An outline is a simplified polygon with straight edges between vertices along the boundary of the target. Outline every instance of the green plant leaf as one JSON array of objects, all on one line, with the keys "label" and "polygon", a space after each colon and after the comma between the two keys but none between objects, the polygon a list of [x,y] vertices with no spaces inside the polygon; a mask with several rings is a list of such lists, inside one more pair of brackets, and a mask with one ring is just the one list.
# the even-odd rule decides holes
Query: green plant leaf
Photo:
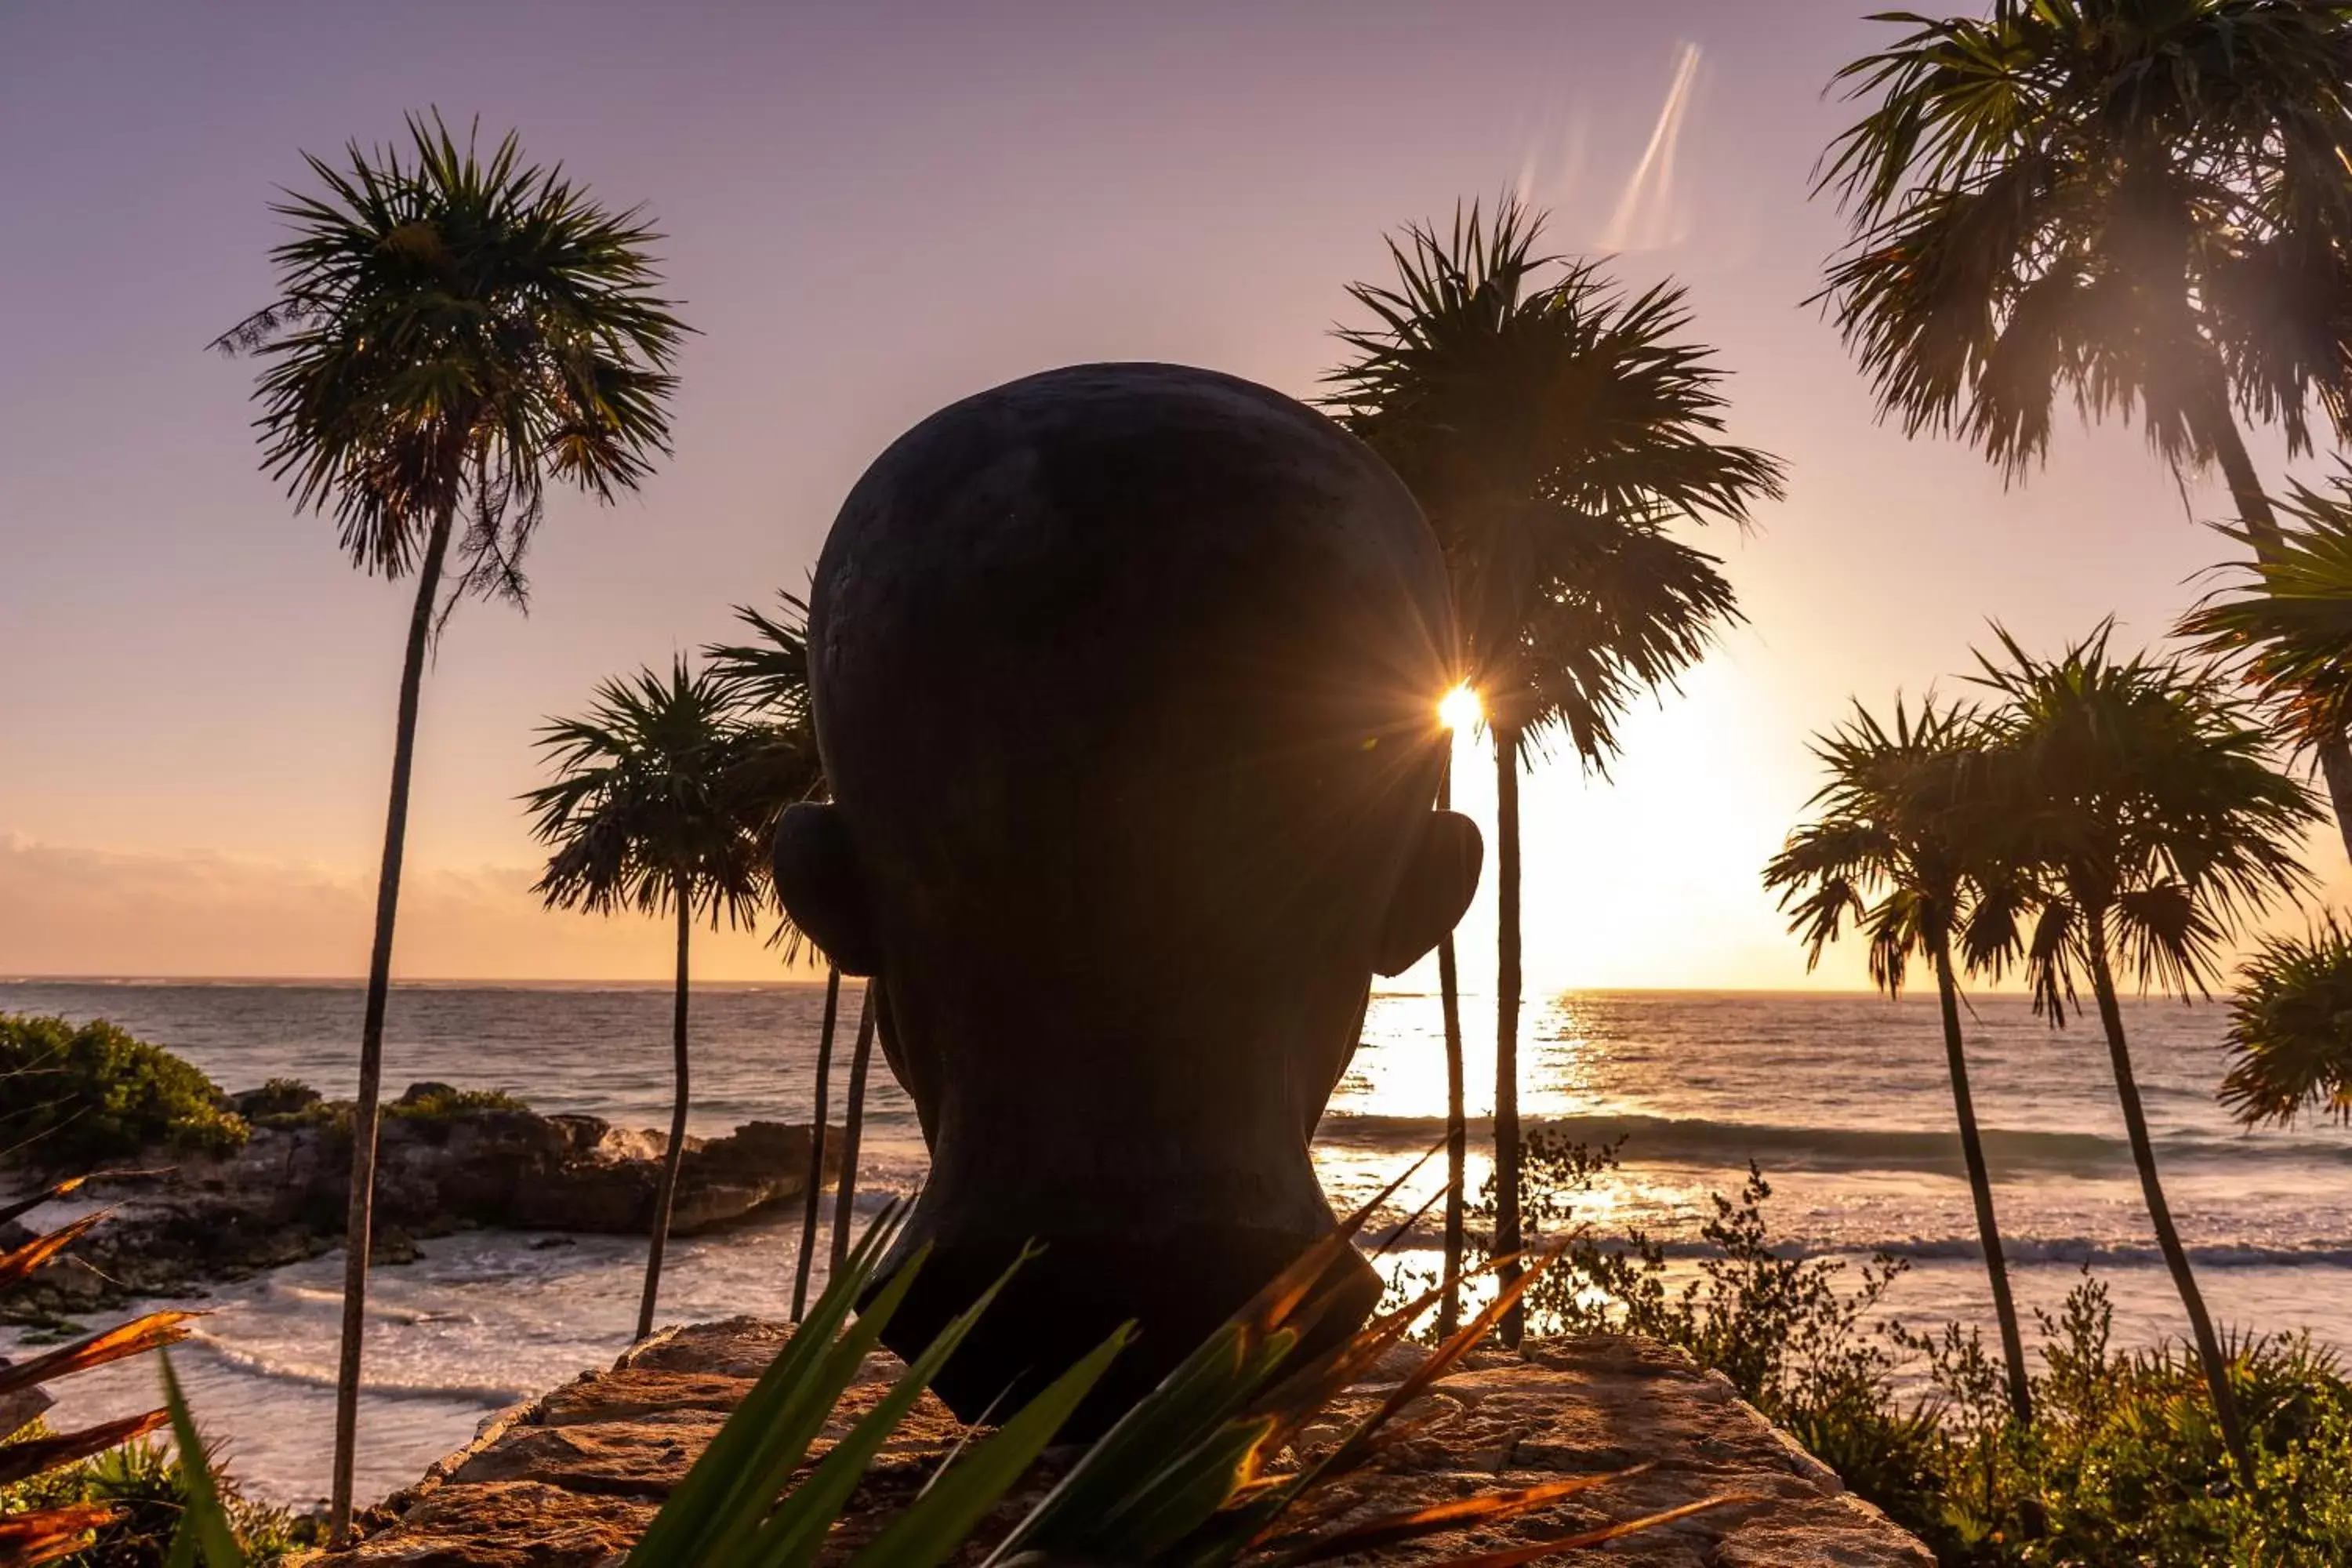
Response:
[{"label": "green plant leaf", "polygon": [[246,1560],[223,1508],[213,1478],[210,1462],[167,1353],[158,1350],[167,1409],[173,1433],[184,1497],[184,1514],[167,1559],[167,1568],[194,1568],[200,1557],[205,1568],[245,1568]]},{"label": "green plant leaf", "polygon": [[[729,1553],[724,1562],[742,1561],[761,1568],[802,1568],[813,1562],[875,1454],[894,1432],[941,1368],[1033,1252],[1025,1248],[975,1302],[950,1321],[887,1393],[818,1464],[814,1473],[761,1523],[742,1559]],[[883,1292],[894,1309],[911,1280],[912,1264],[894,1277]],[[863,1316],[852,1339],[867,1327]]]},{"label": "green plant leaf", "polygon": [[1025,1405],[969,1455],[950,1463],[915,1503],[880,1532],[852,1562],[851,1568],[932,1568],[967,1541],[971,1531],[1020,1479],[1133,1337],[1132,1325],[1123,1326]]},{"label": "green plant leaf", "polygon": [[860,1318],[858,1331],[835,1345],[835,1338],[903,1221],[906,1206],[898,1203],[885,1208],[859,1239],[844,1270],[827,1284],[801,1326],[676,1489],[628,1558],[629,1568],[702,1568],[728,1542],[748,1539],[819,1431],[921,1263],[919,1256]]}]

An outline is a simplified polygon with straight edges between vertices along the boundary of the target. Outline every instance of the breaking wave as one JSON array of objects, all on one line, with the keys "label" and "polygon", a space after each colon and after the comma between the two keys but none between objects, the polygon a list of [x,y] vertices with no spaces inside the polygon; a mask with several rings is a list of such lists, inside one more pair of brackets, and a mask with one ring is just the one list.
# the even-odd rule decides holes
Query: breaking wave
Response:
[{"label": "breaking wave", "polygon": [[[1632,1161],[1738,1164],[1751,1159],[1771,1170],[1885,1170],[1959,1174],[1965,1169],[1957,1131],[1820,1127],[1748,1123],[1627,1113],[1559,1117],[1528,1124],[1551,1129],[1575,1142],[1597,1147],[1623,1142],[1622,1153]],[[2130,1172],[2132,1156],[2126,1138],[2103,1134],[1990,1128],[1982,1132],[1988,1161],[1997,1176],[2021,1172],[2103,1174]],[[2207,1160],[2352,1163],[2352,1146],[2187,1134],[2158,1138],[2158,1155],[2168,1162]],[[1444,1138],[1443,1118],[1331,1115],[1320,1125],[1318,1142],[1366,1148],[1421,1149]],[[1473,1141],[1488,1135],[1485,1119],[1473,1119]]]}]

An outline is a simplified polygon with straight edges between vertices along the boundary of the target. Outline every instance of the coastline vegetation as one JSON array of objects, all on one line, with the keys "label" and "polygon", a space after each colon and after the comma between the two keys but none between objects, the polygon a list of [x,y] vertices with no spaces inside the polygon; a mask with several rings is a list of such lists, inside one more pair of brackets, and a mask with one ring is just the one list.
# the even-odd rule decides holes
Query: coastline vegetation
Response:
[{"label": "coastline vegetation", "polygon": [[[2116,1348],[2107,1290],[2087,1272],[2056,1313],[2038,1312],[2039,1364],[2029,1364],[2028,1416],[2021,1419],[2002,1357],[1972,1328],[1910,1328],[1885,1307],[1902,1262],[1790,1256],[1774,1242],[1767,1213],[1771,1185],[1754,1169],[1737,1195],[1714,1194],[1695,1267],[1676,1267],[1656,1237],[1598,1234],[1580,1216],[1580,1203],[1617,1167],[1618,1149],[1584,1146],[1542,1126],[1528,1137],[1523,1181],[1529,1236],[1561,1245],[1559,1259],[1525,1296],[1531,1334],[1634,1333],[1674,1343],[1716,1371],[1869,1501],[1925,1540],[1947,1568],[2130,1563],[2150,1568],[2330,1568],[2352,1538],[2352,1384],[2338,1355],[2302,1336],[2236,1335],[2224,1342],[2222,1366],[2243,1417],[2252,1469],[2241,1472],[2212,1410],[2205,1365],[2193,1347]],[[1496,1205],[1493,1181],[1471,1207],[1470,1259],[1487,1256]],[[1427,1278],[1397,1269],[1387,1306],[1424,1288]]]},{"label": "coastline vegetation", "polygon": [[158,1148],[181,1154],[220,1154],[242,1148],[251,1130],[213,1082],[193,1064],[102,1019],[75,1026],[58,1016],[0,1016],[0,1158],[36,1162],[47,1169],[87,1170],[135,1158]]}]

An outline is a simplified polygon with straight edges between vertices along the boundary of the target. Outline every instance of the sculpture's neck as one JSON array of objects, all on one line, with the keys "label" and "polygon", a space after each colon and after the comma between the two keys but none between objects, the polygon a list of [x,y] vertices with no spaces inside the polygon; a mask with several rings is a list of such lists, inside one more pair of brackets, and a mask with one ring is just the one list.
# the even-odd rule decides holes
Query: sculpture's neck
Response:
[{"label": "sculpture's neck", "polygon": [[1195,1034],[1157,1017],[1090,1029],[1080,1038],[1047,1021],[985,1031],[912,1026],[902,1048],[929,1109],[933,1164],[922,1205],[926,1217],[953,1231],[973,1229],[1037,1235],[1249,1226],[1307,1236],[1328,1227],[1331,1216],[1315,1176],[1307,1143],[1337,1074],[1332,1046],[1308,1049],[1295,1016]]}]

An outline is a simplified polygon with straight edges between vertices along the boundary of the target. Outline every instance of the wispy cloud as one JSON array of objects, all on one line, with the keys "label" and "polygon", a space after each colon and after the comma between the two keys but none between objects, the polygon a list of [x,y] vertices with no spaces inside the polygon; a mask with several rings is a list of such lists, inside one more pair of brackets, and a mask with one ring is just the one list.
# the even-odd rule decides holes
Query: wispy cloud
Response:
[{"label": "wispy cloud", "polygon": [[1654,250],[1674,247],[1689,237],[1689,216],[1679,191],[1677,158],[1684,122],[1696,92],[1702,57],[1698,45],[1685,41],[1677,47],[1673,74],[1647,146],[1627,182],[1600,243],[1610,251]]}]

